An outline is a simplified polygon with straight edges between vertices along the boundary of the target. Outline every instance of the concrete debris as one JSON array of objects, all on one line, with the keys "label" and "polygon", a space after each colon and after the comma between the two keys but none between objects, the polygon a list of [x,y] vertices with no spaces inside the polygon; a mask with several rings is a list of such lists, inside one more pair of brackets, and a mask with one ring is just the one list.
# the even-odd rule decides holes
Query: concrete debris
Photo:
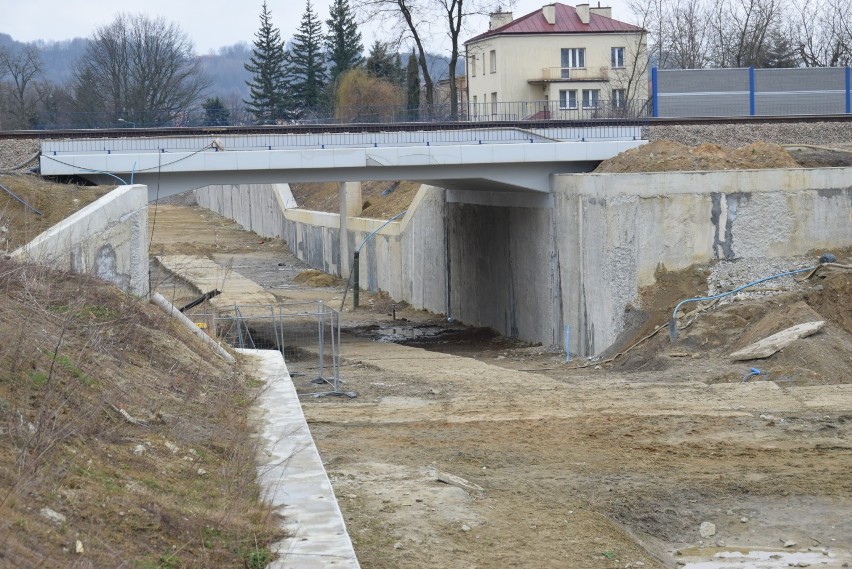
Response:
[{"label": "concrete debris", "polygon": [[172,454],[176,454],[179,450],[179,447],[175,444],[168,441],[167,440],[164,444],[164,445]]},{"label": "concrete debris", "polygon": [[463,478],[451,474],[435,471],[435,480],[446,484],[458,487],[470,492],[483,492],[484,490],[482,487]]},{"label": "concrete debris", "polygon": [[207,475],[207,471],[203,468],[199,468],[197,471],[197,473],[199,476],[203,476]]},{"label": "concrete debris", "polygon": [[791,344],[798,339],[807,337],[816,333],[824,327],[825,321],[802,323],[772,335],[731,354],[730,357],[733,361],[738,361],[767,358],[775,353]]},{"label": "concrete debris", "polygon": [[78,539],[75,544],[75,552],[78,554],[82,554],[85,552],[84,547],[82,542]]},{"label": "concrete debris", "polygon": [[134,455],[138,456],[142,456],[145,453],[146,449],[144,445],[140,444],[139,444],[134,447],[133,451]]},{"label": "concrete debris", "polygon": [[784,548],[791,548],[796,546],[797,544],[798,543],[792,540],[787,540],[785,541],[784,542]]},{"label": "concrete debris", "polygon": [[56,524],[62,524],[66,522],[66,517],[62,514],[55,511],[48,507],[44,507],[39,512],[41,516]]},{"label": "concrete debris", "polygon": [[708,538],[714,536],[716,533],[716,527],[713,523],[704,521],[700,524],[699,529],[699,535],[703,538]]},{"label": "concrete debris", "polygon": [[[813,256],[800,256],[784,258],[753,258],[719,262],[712,267],[707,277],[708,287],[708,295],[715,295],[761,279],[765,277],[815,265],[816,261]],[[733,302],[737,299],[763,298],[774,295],[784,291],[794,290],[801,286],[797,279],[797,275],[791,275],[772,280],[764,285],[760,285],[720,299],[719,304],[725,304]]]},{"label": "concrete debris", "polygon": [[400,542],[396,542],[393,547],[394,547],[395,550],[399,550],[403,548],[403,544]]}]

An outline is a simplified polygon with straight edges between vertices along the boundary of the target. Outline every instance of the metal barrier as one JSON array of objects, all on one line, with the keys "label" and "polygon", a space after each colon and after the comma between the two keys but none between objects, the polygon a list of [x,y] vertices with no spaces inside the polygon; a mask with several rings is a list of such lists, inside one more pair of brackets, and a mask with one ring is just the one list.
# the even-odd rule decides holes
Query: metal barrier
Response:
[{"label": "metal barrier", "polygon": [[436,104],[430,107],[424,105],[411,110],[402,105],[363,105],[355,107],[321,108],[303,108],[295,109],[278,118],[251,123],[236,123],[224,124],[207,116],[203,109],[195,108],[174,112],[148,111],[129,113],[106,111],[90,113],[66,113],[61,116],[46,118],[36,126],[35,130],[81,129],[109,129],[135,132],[147,129],[180,128],[213,128],[265,126],[313,126],[340,127],[348,125],[410,125],[426,129],[452,124],[479,122],[501,123],[528,122],[548,124],[560,121],[596,121],[602,119],[610,119],[623,123],[647,122],[648,112],[647,100],[596,100],[579,105],[546,100],[538,101],[476,102],[460,103],[454,111],[449,104]]},{"label": "metal barrier", "polygon": [[190,311],[186,314],[196,323],[203,323],[211,336],[224,340],[234,347],[245,349],[273,349],[282,352],[291,375],[313,376],[314,383],[328,383],[336,393],[340,393],[340,313],[321,301],[269,305],[238,305],[213,312]]}]

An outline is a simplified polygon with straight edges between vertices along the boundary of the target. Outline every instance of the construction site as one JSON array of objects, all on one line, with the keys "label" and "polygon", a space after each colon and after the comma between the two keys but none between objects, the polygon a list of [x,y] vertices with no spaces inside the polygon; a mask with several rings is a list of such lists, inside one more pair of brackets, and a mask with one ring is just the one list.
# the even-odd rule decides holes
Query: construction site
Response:
[{"label": "construction site", "polygon": [[[845,133],[783,131],[756,142],[729,128],[722,144],[694,144],[708,135],[658,131],[649,143],[605,161],[591,175],[560,175],[551,209],[448,203],[439,189],[405,181],[364,182],[350,228],[348,254],[365,246],[356,308],[351,260],[341,255],[328,215],[344,215],[346,194],[339,183],[289,184],[291,209],[258,221],[275,192],[248,188],[243,195],[226,186],[201,189],[147,204],[147,292],[160,294],[245,367],[233,373],[193,336],[165,327],[146,342],[123,339],[120,358],[110,331],[99,344],[60,335],[91,334],[90,328],[56,326],[63,295],[18,278],[13,252],[114,188],[44,180],[21,166],[39,148],[35,141],[18,141],[1,152],[0,239],[4,283],[0,319],[3,366],[12,369],[0,384],[0,506],[6,566],[107,566],[114,555],[147,562],[127,566],[168,567],[274,562],[245,549],[250,535],[266,548],[283,538],[274,513],[261,505],[230,507],[226,521],[215,515],[216,501],[197,507],[205,489],[233,486],[236,466],[203,461],[234,453],[236,434],[227,446],[215,425],[245,422],[245,433],[257,430],[256,394],[235,394],[241,405],[212,414],[204,411],[232,373],[252,375],[236,348],[281,351],[358,561],[311,565],[373,568],[504,567],[648,568],[849,567],[852,562],[852,147]],[[41,450],[45,460],[23,462],[27,425],[45,425],[38,393],[51,383],[63,341],[86,354],[60,366],[68,381],[128,375],[78,409],[88,417],[112,416],[88,448],[86,429],[75,427]],[[106,286],[97,299],[86,298],[86,324],[119,321],[130,330],[150,325],[154,309]],[[34,306],[31,321],[45,327],[27,372],[32,384],[20,389],[12,363],[30,341],[19,339],[24,306]],[[426,240],[425,222],[450,219],[430,261],[411,269],[404,256]],[[180,432],[182,451],[163,452],[165,463],[141,464]],[[179,372],[157,387],[140,379],[170,365]],[[263,491],[241,470],[240,494],[249,502]],[[71,394],[50,416],[72,417],[78,412]],[[171,506],[153,497],[170,485],[181,489]],[[105,274],[117,285],[123,273],[118,259]],[[280,550],[276,567],[303,567]],[[544,226],[548,247],[533,248],[543,237],[529,228]],[[253,206],[245,216],[230,194]],[[43,508],[62,513],[61,524],[44,515]],[[399,229],[381,224],[405,213]],[[646,177],[651,173],[672,172],[666,182]],[[21,484],[24,463],[31,465],[28,484]],[[698,183],[713,187],[695,198]]]}]

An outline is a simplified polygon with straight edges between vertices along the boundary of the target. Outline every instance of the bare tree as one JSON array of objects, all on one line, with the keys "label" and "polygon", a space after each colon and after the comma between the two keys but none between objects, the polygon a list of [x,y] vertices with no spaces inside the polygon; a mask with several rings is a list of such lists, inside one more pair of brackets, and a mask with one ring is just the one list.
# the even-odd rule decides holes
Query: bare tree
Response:
[{"label": "bare tree", "polygon": [[773,29],[780,28],[783,16],[783,0],[721,0],[714,5],[710,25],[712,31],[713,63],[718,67],[746,67],[760,64],[769,45],[770,33]]},{"label": "bare tree", "polygon": [[42,63],[39,50],[34,45],[26,45],[19,48],[0,49],[0,77],[7,74],[11,80],[11,86],[9,90],[12,101],[9,111],[13,118],[14,126],[21,128],[33,128],[37,120],[37,99],[34,94],[31,94],[33,81],[42,73]]},{"label": "bare tree", "polygon": [[648,31],[648,36],[646,49],[652,64],[662,68],[667,67],[667,55],[669,50],[667,30],[670,18],[669,5],[665,0],[628,0],[628,6],[633,15],[633,23]]},{"label": "bare tree", "polygon": [[[445,36],[450,40],[449,71],[451,115],[456,117],[458,110],[458,89],[456,79],[456,71],[460,54],[460,34],[465,31],[468,17],[474,14],[486,14],[495,10],[499,4],[497,0],[355,0],[354,5],[370,18],[379,20],[387,24],[386,28],[399,30],[395,43],[400,45],[409,41],[414,44],[425,90],[425,105],[430,110],[434,108],[434,80],[428,65],[427,48],[437,37]],[[505,0],[501,5],[510,7],[515,0]]]},{"label": "bare tree", "polygon": [[852,15],[845,0],[802,0],[793,7],[797,17],[797,23],[794,35],[793,43],[803,64],[809,67],[830,67],[847,66],[852,64]]},{"label": "bare tree", "polygon": [[709,60],[708,29],[708,13],[700,0],[683,0],[673,7],[666,25],[669,50],[667,57],[668,66],[681,69],[696,69],[704,67]]},{"label": "bare tree", "polygon": [[106,120],[122,119],[141,125],[163,124],[175,118],[187,107],[197,102],[208,85],[208,81],[202,72],[191,41],[177,25],[160,18],[151,18],[142,14],[119,14],[112,23],[97,28],[90,41],[89,46],[74,72],[75,100],[80,111],[107,112]]},{"label": "bare tree", "polygon": [[434,85],[428,64],[425,40],[431,36],[431,26],[433,22],[428,16],[429,0],[355,0],[353,4],[356,12],[360,12],[368,18],[381,22],[384,29],[396,30],[396,37],[392,38],[390,43],[398,46],[409,41],[413,42],[417,53],[417,58],[423,78],[426,100],[426,104],[431,108],[434,102]]}]

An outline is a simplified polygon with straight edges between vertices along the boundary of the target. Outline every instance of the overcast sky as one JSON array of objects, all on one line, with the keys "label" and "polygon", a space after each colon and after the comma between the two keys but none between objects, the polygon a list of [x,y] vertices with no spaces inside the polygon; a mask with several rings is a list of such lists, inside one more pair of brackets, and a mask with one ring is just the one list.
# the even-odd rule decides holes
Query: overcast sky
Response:
[{"label": "overcast sky", "polygon": [[[242,41],[251,43],[259,26],[259,14],[263,0],[139,0],[132,2],[125,0],[0,0],[0,32],[8,34],[18,41],[51,40],[57,41],[80,37],[89,37],[97,26],[109,23],[118,12],[145,13],[151,16],[161,16],[178,24],[192,39],[199,54]],[[279,27],[285,41],[289,41],[298,26],[300,18],[305,8],[305,0],[267,0],[274,26]],[[374,39],[384,39],[387,34],[374,23],[366,22],[361,27],[367,50]],[[516,18],[530,12],[551,0],[518,0],[513,11]],[[631,17],[623,0],[600,3],[613,6],[613,17],[629,22]],[[314,8],[323,22],[327,19],[330,0],[313,0]],[[482,18],[471,33],[463,35],[463,41],[487,29],[487,22]],[[438,51],[436,43],[442,42],[439,31],[435,31],[431,43],[433,51]]]}]

